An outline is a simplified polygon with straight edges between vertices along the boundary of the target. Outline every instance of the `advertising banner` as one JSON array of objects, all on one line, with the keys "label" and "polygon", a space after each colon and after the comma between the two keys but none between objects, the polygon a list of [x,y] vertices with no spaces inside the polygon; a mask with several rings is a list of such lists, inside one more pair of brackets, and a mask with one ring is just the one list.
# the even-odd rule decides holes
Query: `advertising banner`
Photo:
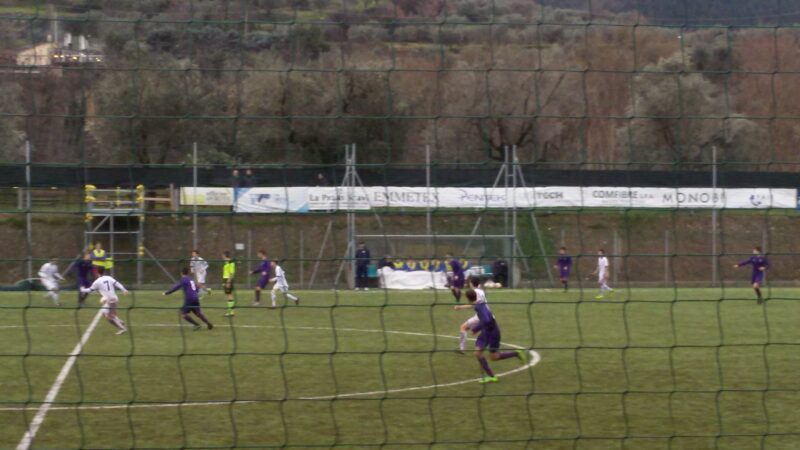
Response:
[{"label": "advertising banner", "polygon": [[[451,209],[611,208],[621,208],[766,209],[770,208],[793,209],[798,205],[797,189],[748,188],[726,189],[697,188],[588,187],[485,188],[426,187],[388,187],[370,186],[349,188],[341,187],[301,187],[236,189],[235,211],[250,213],[277,213],[290,212],[368,210],[376,208]],[[229,198],[224,195],[224,189],[198,188],[198,205],[225,205]],[[191,197],[184,197],[192,188],[182,190],[182,204],[190,204]]]},{"label": "advertising banner", "polygon": [[282,188],[279,187],[275,188],[236,188],[236,201],[234,211],[238,213],[274,213],[297,212],[306,212],[309,210],[308,201],[308,188],[302,187],[292,187]]},{"label": "advertising banner", "polygon": [[333,187],[312,187],[308,189],[308,204],[309,210],[320,210],[324,211],[343,210],[370,210],[370,200],[367,192],[361,188]]},{"label": "advertising banner", "polygon": [[212,206],[232,206],[234,202],[234,192],[233,188],[198,187],[197,188],[185,187],[180,189],[180,205],[187,205]]}]

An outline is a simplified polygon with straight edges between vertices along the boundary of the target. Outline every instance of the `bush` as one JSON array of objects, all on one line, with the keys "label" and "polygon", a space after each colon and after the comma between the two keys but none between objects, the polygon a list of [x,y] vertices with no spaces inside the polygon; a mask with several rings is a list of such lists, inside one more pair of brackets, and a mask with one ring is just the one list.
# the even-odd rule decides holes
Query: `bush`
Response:
[{"label": "bush", "polygon": [[148,34],[146,41],[151,50],[167,52],[173,50],[176,46],[178,42],[178,38],[174,29],[157,29]]},{"label": "bush", "polygon": [[351,27],[348,34],[349,41],[364,43],[375,43],[389,40],[389,35],[387,30],[383,26],[375,24],[370,25],[360,25]]},{"label": "bush", "polygon": [[466,0],[457,5],[457,12],[458,14],[466,17],[470,22],[484,22],[490,20],[492,13],[492,4],[484,0]]},{"label": "bush", "polygon": [[323,53],[327,52],[331,49],[325,41],[321,28],[317,26],[294,26],[290,32],[289,37],[296,49],[304,55],[313,59],[317,58]]}]

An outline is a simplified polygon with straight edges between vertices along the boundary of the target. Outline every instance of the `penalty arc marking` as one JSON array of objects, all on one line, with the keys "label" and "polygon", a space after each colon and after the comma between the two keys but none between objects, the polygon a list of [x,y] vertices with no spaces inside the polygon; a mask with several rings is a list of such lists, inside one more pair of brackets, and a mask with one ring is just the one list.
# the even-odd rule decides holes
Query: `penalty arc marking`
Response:
[{"label": "penalty arc marking", "polygon": [[[207,406],[228,406],[232,404],[250,404],[262,402],[255,400],[234,400],[230,401],[213,401],[199,402],[127,404],[101,405],[49,406],[50,411],[68,410],[73,411],[77,409],[84,410],[100,410],[150,408],[186,407]],[[468,384],[478,382],[481,378],[473,378],[459,381],[401,388],[359,392],[355,392],[332,395],[299,397],[295,400],[330,400],[342,398],[364,397],[442,388]],[[458,340],[457,336],[405,331],[391,330],[298,326],[291,326],[283,327],[264,325],[236,325],[235,328],[278,328],[309,330],[332,330],[350,332],[377,333],[440,338]],[[542,359],[540,354],[534,350],[527,350],[530,358],[527,363],[514,369],[497,374],[497,378],[507,376],[527,370],[537,365]],[[177,324],[147,324],[142,327],[177,327],[182,326]],[[0,408],[0,411],[24,411],[28,408],[20,407]],[[502,344],[515,349],[526,349],[522,346],[507,343]]]}]

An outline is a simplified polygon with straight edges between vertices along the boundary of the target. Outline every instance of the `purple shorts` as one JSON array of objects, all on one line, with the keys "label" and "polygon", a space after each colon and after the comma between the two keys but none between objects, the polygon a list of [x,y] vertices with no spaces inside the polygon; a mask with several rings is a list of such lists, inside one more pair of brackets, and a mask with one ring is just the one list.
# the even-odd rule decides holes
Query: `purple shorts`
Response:
[{"label": "purple shorts", "polygon": [[189,300],[190,301],[185,301],[183,305],[180,310],[182,314],[187,314],[190,312],[199,313],[201,310],[199,301],[195,301]]},{"label": "purple shorts", "polygon": [[561,279],[565,279],[569,278],[570,274],[570,269],[560,269],[560,277]]},{"label": "purple shorts", "polygon": [[756,283],[760,284],[763,283],[765,273],[761,271],[760,271],[753,273],[751,280],[751,284],[755,284]]},{"label": "purple shorts", "polygon": [[451,287],[460,289],[464,287],[465,284],[465,280],[463,274],[459,275],[454,274],[451,279]]},{"label": "purple shorts", "polygon": [[496,325],[489,328],[482,329],[481,332],[476,341],[475,347],[481,349],[488,349],[492,354],[498,351],[500,346],[501,336],[499,326]]},{"label": "purple shorts", "polygon": [[79,278],[79,287],[87,288],[91,287],[92,283],[88,278]]},{"label": "purple shorts", "polygon": [[257,284],[258,287],[263,289],[267,285],[269,281],[269,277],[267,276],[261,276],[258,281]]}]

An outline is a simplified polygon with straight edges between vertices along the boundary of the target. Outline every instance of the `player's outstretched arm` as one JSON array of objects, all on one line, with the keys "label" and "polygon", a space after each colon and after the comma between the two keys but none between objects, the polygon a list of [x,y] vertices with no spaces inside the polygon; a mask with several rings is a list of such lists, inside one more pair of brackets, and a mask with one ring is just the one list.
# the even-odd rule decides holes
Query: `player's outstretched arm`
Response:
[{"label": "player's outstretched arm", "polygon": [[182,283],[180,282],[179,282],[169,290],[163,293],[163,295],[169,295],[175,292],[182,287]]},{"label": "player's outstretched arm", "polygon": [[115,283],[115,287],[121,290],[123,294],[127,295],[129,291],[119,282],[117,280]]}]

